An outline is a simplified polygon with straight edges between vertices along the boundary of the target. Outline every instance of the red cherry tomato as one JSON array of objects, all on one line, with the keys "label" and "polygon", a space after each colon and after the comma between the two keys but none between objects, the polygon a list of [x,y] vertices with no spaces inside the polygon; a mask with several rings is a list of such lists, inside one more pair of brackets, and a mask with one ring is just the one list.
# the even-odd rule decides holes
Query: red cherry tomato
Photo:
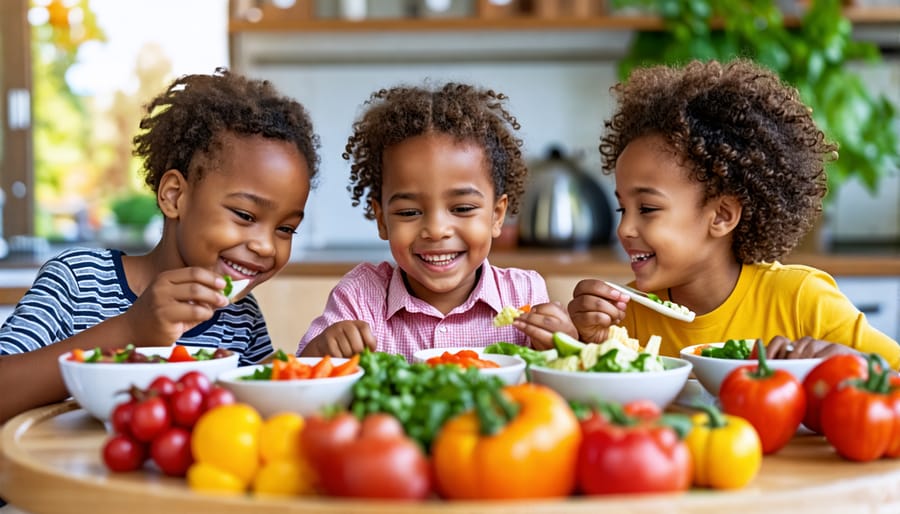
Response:
[{"label": "red cherry tomato", "polygon": [[168,406],[164,400],[158,396],[154,396],[141,401],[136,404],[133,409],[131,423],[131,432],[138,441],[149,442],[164,431],[171,426],[171,417]]},{"label": "red cherry tomato", "polygon": [[233,393],[229,390],[223,387],[213,385],[205,396],[203,412],[205,412],[219,406],[232,404],[236,402],[236,399]]},{"label": "red cherry tomato", "polygon": [[189,429],[193,427],[196,422],[204,411],[204,404],[205,398],[203,393],[195,386],[185,386],[174,392],[169,399],[169,404],[173,423]]},{"label": "red cherry tomato", "polygon": [[191,450],[191,433],[183,427],[170,427],[152,441],[150,448],[150,455],[153,461],[167,476],[184,476],[191,465],[194,461]]},{"label": "red cherry tomato", "polygon": [[155,391],[164,398],[168,398],[176,389],[176,382],[167,376],[157,376],[150,384],[147,389],[149,391]]},{"label": "red cherry tomato", "polygon": [[145,445],[126,435],[119,434],[113,436],[107,440],[102,450],[103,461],[107,468],[115,472],[126,472],[135,470],[141,467],[146,459],[147,453]]},{"label": "red cherry tomato", "polygon": [[115,405],[116,406],[111,413],[110,420],[111,424],[115,433],[128,436],[133,436],[131,429],[131,422],[136,401],[132,400]]},{"label": "red cherry tomato", "polygon": [[180,377],[176,383],[182,387],[193,386],[198,388],[204,395],[208,393],[212,385],[210,380],[204,373],[197,371],[189,371]]}]

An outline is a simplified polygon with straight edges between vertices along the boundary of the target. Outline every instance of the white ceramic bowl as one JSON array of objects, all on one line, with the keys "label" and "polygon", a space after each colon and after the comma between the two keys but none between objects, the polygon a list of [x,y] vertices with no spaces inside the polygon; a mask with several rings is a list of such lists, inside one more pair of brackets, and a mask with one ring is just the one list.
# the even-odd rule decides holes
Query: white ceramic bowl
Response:
[{"label": "white ceramic bowl", "polygon": [[[204,373],[211,381],[215,381],[220,373],[237,367],[239,358],[237,352],[222,358],[206,360],[165,363],[88,363],[69,360],[71,353],[67,353],[60,356],[58,360],[63,380],[69,392],[79,404],[83,408],[96,418],[106,421],[117,404],[128,400],[128,391],[132,385],[145,389],[156,378],[163,375],[176,380],[189,371],[197,370]],[[135,350],[141,354],[168,356],[171,352],[172,346],[163,347],[139,347]],[[188,351],[192,354],[201,348],[187,346]]]},{"label": "white ceramic bowl", "polygon": [[[238,401],[253,406],[264,418],[280,412],[294,412],[305,416],[313,414],[328,406],[335,405],[347,408],[353,398],[352,387],[364,374],[362,367],[355,373],[343,376],[311,379],[273,380],[246,380],[241,377],[252,376],[255,370],[271,365],[260,365],[243,367],[220,374],[217,380],[218,384],[232,391]],[[320,361],[321,357],[297,357],[298,361],[312,366]],[[331,358],[335,366],[346,362],[347,358]]]},{"label": "white ceramic bowl", "polygon": [[661,357],[666,370],[645,372],[608,372],[564,371],[538,366],[531,366],[531,378],[532,382],[550,387],[567,399],[585,402],[602,401],[625,403],[638,400],[650,400],[663,409],[671,403],[681,391],[686,383],[691,370],[691,363],[685,360],[671,357]]},{"label": "white ceramic bowl", "polygon": [[497,376],[507,384],[514,385],[523,381],[526,364],[524,360],[518,356],[484,353],[482,348],[470,348],[459,347],[455,348],[437,348],[420,350],[414,353],[413,358],[413,362],[425,362],[430,358],[439,356],[446,352],[453,354],[463,350],[469,350],[474,351],[479,354],[479,358],[485,360],[490,360],[496,363],[501,367],[495,368],[480,368],[478,373],[488,376]]},{"label": "white ceramic bowl", "polygon": [[[758,361],[754,360],[727,359],[701,356],[696,353],[699,347],[714,346],[719,347],[723,346],[724,342],[693,345],[683,348],[680,353],[681,357],[693,364],[693,372],[697,379],[710,394],[718,397],[721,383],[730,372],[743,365],[753,365]],[[802,382],[805,377],[815,366],[821,362],[822,358],[812,358],[810,359],[767,359],[768,366],[772,369],[782,369],[789,372]]]}]

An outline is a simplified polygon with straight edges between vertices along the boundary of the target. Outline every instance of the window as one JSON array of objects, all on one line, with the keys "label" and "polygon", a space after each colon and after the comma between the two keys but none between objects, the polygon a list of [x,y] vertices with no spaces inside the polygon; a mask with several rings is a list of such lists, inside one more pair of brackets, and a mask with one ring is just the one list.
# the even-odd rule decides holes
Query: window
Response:
[{"label": "window", "polygon": [[[129,221],[147,222],[147,201],[148,194],[138,173],[140,163],[131,155],[132,141],[143,113],[143,106],[177,76],[190,73],[209,73],[219,66],[228,66],[227,19],[227,0],[184,1],[178,0],[4,0],[2,22],[3,87],[15,77],[25,83],[24,89],[31,91],[31,128],[20,134],[4,125],[0,187],[9,192],[18,180],[23,186],[17,190],[23,197],[7,194],[5,235],[35,235],[60,243],[99,241],[122,247],[122,225]],[[10,56],[8,40],[16,37],[20,40],[15,46],[28,53],[30,39],[30,56]],[[151,201],[149,213],[156,212]]]}]

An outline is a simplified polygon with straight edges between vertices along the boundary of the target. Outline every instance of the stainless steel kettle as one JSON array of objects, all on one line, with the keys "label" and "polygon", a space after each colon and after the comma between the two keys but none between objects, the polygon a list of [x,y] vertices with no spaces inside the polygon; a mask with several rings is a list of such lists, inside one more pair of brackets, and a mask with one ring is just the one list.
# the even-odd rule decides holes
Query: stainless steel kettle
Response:
[{"label": "stainless steel kettle", "polygon": [[582,248],[609,243],[613,225],[613,211],[608,197],[599,181],[579,166],[575,159],[564,156],[560,148],[552,147],[546,158],[530,165],[530,177],[519,213],[519,245],[571,248]]}]

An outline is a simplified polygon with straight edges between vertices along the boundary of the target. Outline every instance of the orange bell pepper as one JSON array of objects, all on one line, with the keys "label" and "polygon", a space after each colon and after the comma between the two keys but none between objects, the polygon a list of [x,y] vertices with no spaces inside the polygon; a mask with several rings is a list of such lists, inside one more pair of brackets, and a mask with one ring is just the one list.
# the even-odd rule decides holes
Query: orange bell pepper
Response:
[{"label": "orange bell pepper", "polygon": [[579,422],[565,400],[556,392],[544,386],[528,383],[492,390],[476,391],[476,409],[449,420],[439,432],[431,448],[437,489],[443,497],[453,499],[507,499],[563,497],[573,492],[578,451],[582,436]]}]

